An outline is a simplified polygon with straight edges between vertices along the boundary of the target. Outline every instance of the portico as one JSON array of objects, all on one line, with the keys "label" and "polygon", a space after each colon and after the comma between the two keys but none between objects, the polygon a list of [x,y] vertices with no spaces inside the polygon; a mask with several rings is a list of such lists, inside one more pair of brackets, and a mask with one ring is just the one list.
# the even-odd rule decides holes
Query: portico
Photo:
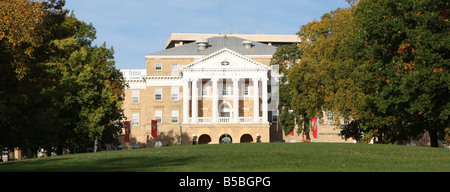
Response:
[{"label": "portico", "polygon": [[[183,79],[183,90],[188,90],[183,92],[183,124],[206,124],[210,123],[215,124],[241,124],[264,123],[268,123],[267,118],[268,117],[267,108],[268,103],[262,101],[267,101],[267,92],[261,91],[259,90],[267,86],[268,78],[264,79],[259,78],[251,79],[245,78],[223,79],[216,78],[206,79],[207,82],[206,84],[199,84],[205,80],[195,78],[191,79]],[[199,116],[199,102],[208,101],[209,99],[212,103],[211,108],[206,109],[212,109],[211,116],[207,117],[203,116]],[[242,110],[250,110],[247,108],[243,108],[240,101],[247,101],[252,99],[253,103],[253,116],[239,116],[243,113]],[[232,81],[232,95],[224,95],[229,93],[227,84],[222,84],[222,82]],[[202,93],[207,92],[200,89],[199,87],[201,87],[212,90],[212,95],[201,95]],[[250,79],[252,83],[253,93],[248,90],[251,86],[244,83]],[[208,87],[209,81],[212,85],[211,88]],[[250,95],[242,95],[243,93]],[[262,110],[260,109],[260,105],[262,106]],[[245,91],[241,89],[246,89]]]},{"label": "portico", "polygon": [[268,124],[268,72],[271,68],[243,56],[228,49],[223,49],[180,69],[183,74],[183,124]]}]

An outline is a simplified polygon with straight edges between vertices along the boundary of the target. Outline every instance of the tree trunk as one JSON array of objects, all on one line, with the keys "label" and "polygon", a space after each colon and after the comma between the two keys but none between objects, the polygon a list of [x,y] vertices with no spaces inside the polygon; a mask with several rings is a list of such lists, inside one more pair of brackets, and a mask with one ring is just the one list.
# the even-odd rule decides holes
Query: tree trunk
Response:
[{"label": "tree trunk", "polygon": [[431,130],[429,131],[430,139],[430,143],[431,147],[439,147],[438,143],[438,139],[437,132],[436,130]]},{"label": "tree trunk", "polygon": [[303,120],[303,131],[305,136],[306,134],[306,141],[310,142],[309,141],[311,140],[310,135],[310,122],[311,120],[305,116],[307,115],[305,114],[304,113]]},{"label": "tree trunk", "polygon": [[52,152],[51,147],[47,147],[49,148],[46,148],[47,157],[51,157]]},{"label": "tree trunk", "polygon": [[62,145],[60,145],[58,146],[56,151],[57,155],[63,155],[63,149]]}]

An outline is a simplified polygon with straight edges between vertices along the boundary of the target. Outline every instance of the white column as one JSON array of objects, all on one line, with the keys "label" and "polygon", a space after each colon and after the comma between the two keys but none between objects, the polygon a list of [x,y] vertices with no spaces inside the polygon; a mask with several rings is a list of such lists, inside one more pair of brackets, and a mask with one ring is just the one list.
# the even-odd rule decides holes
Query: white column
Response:
[{"label": "white column", "polygon": [[239,86],[239,78],[233,78],[233,123],[239,123]]},{"label": "white column", "polygon": [[198,79],[192,79],[192,123],[196,124],[197,122],[198,124]]},{"label": "white column", "polygon": [[188,124],[189,122],[189,97],[190,93],[189,86],[189,81],[188,79],[184,79],[183,82],[183,124]]},{"label": "white column", "polygon": [[253,81],[253,88],[254,88],[253,92],[254,104],[253,111],[254,115],[253,119],[254,123],[260,123],[259,118],[259,87],[258,83],[259,79],[258,78],[254,78]]},{"label": "white column", "polygon": [[269,78],[265,77],[263,78],[262,79],[262,123],[268,123],[268,92],[267,88],[268,84],[268,79]]},{"label": "white column", "polygon": [[212,87],[213,85],[212,94],[213,98],[212,107],[212,123],[218,123],[218,98],[219,100],[218,93],[218,78],[213,78],[212,81]]}]

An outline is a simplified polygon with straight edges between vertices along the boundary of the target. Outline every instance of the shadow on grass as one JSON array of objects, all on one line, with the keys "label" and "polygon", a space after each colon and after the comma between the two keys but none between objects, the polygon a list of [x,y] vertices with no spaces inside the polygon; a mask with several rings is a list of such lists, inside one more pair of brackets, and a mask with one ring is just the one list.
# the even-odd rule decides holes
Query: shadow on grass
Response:
[{"label": "shadow on grass", "polygon": [[187,165],[190,161],[195,161],[195,157],[178,158],[168,157],[170,158],[156,157],[120,157],[85,160],[78,160],[75,158],[63,158],[59,157],[57,158],[53,158],[37,161],[19,161],[2,164],[0,164],[0,172],[160,172],[176,170],[176,167]]},{"label": "shadow on grass", "polygon": [[[195,161],[195,157],[182,158],[168,157],[170,158],[164,157],[166,158],[160,157],[123,157],[119,158],[111,158],[99,160],[95,162],[97,164],[93,171],[102,172],[141,172],[164,171],[168,171],[176,169],[178,167],[186,165],[190,162]],[[83,171],[88,171],[92,170],[90,166],[86,166]]]}]

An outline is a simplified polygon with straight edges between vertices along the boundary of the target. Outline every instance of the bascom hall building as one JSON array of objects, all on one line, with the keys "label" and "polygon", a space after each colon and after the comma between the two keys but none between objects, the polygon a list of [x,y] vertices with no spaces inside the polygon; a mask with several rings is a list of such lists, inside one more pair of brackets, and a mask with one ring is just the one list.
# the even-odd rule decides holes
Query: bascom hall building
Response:
[{"label": "bascom hall building", "polygon": [[[214,144],[221,143],[224,137],[228,137],[232,143],[289,141],[298,140],[297,138],[287,138],[281,129],[277,127],[278,111],[278,91],[280,74],[276,65],[270,66],[271,59],[278,46],[293,44],[300,41],[297,35],[259,35],[237,34],[172,34],[166,43],[166,49],[145,55],[146,61],[146,69],[125,69],[121,70],[129,87],[125,90],[124,113],[126,120],[131,122],[130,142],[125,144],[121,138],[123,148],[153,147],[156,141],[161,141],[163,145],[184,144],[190,144],[194,141],[199,144]],[[152,120],[156,120],[158,124],[158,135],[156,139],[151,136]],[[337,132],[331,134],[337,137]]]}]

